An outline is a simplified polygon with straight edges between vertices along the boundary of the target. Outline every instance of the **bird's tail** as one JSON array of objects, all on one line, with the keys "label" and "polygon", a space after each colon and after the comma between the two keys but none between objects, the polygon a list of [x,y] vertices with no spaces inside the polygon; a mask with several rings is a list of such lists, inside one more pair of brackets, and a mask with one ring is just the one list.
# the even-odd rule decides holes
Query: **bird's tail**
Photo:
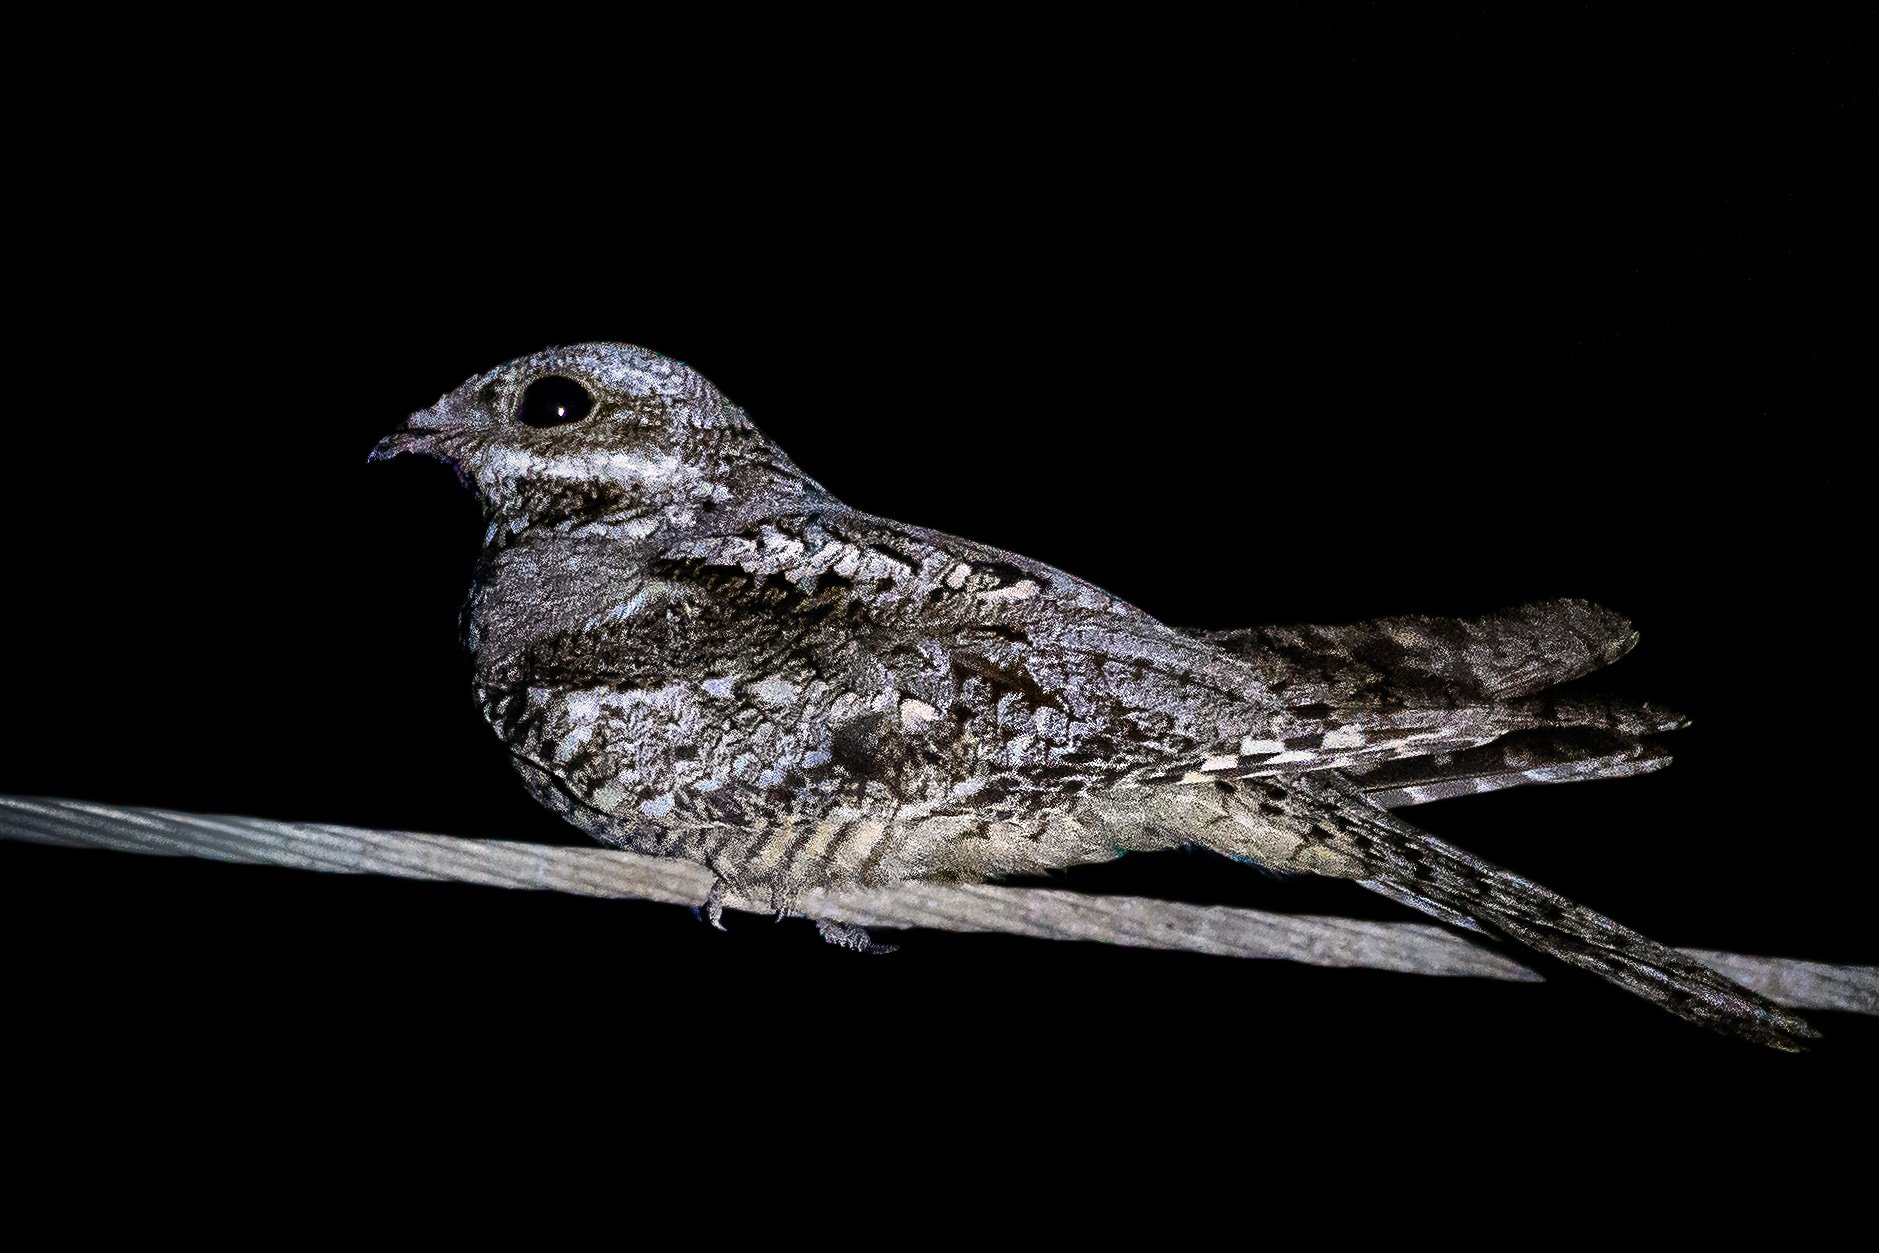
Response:
[{"label": "bird's tail", "polygon": [[1273,864],[1274,832],[1295,843],[1275,866],[1355,878],[1373,890],[1447,922],[1528,947],[1604,978],[1688,1021],[1765,1046],[1796,1052],[1818,1035],[1804,1020],[1688,957],[1525,878],[1446,843],[1378,807],[1349,780],[1329,773],[1286,779],[1249,779],[1232,784],[1245,804],[1236,806],[1239,821],[1211,826],[1198,838],[1214,850]]},{"label": "bird's tail", "polygon": [[1385,808],[1398,808],[1525,785],[1626,777],[1662,769],[1671,762],[1671,755],[1655,738],[1589,727],[1563,727],[1515,732],[1483,746],[1415,758],[1401,758],[1346,772],[1373,802]]}]

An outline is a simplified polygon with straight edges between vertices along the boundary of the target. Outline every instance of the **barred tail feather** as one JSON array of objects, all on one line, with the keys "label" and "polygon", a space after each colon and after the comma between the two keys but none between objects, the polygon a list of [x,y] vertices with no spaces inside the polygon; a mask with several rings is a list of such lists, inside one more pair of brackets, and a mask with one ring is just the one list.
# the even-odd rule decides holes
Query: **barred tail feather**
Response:
[{"label": "barred tail feather", "polygon": [[1522,877],[1423,834],[1414,845],[1413,871],[1360,882],[1366,887],[1439,919],[1519,943],[1603,978],[1695,1024],[1754,1043],[1785,1051],[1800,1051],[1820,1036],[1806,1021],[1687,956]]},{"label": "barred tail feather", "polygon": [[1682,715],[1651,703],[1588,694],[1550,693],[1500,705],[1445,710],[1417,709],[1384,712],[1332,710],[1320,715],[1307,727],[1275,718],[1276,730],[1245,738],[1216,752],[1146,776],[1150,781],[1167,782],[1198,777],[1251,778],[1337,770],[1365,775],[1396,762],[1419,762],[1462,755],[1508,737],[1534,732],[1571,731],[1606,734],[1632,739],[1681,729],[1689,721]]},{"label": "barred tail feather", "polygon": [[1563,728],[1513,733],[1488,745],[1421,758],[1386,761],[1350,774],[1368,798],[1380,807],[1393,809],[1520,786],[1627,777],[1659,770],[1671,763],[1671,754],[1653,739],[1586,728]]},{"label": "barred tail feather", "polygon": [[1403,616],[1340,626],[1269,627],[1210,633],[1203,637],[1246,665],[1275,705],[1263,728],[1146,775],[1154,783],[1202,777],[1245,778],[1338,770],[1366,773],[1387,762],[1465,753],[1513,733],[1578,726],[1635,738],[1686,726],[1684,716],[1657,705],[1560,688],[1626,654],[1639,638],[1627,619],[1586,600],[1541,601],[1473,619]]},{"label": "barred tail feather", "polygon": [[[1281,780],[1251,780],[1239,785],[1248,804],[1242,816],[1248,832],[1281,832],[1299,842],[1281,869],[1302,869],[1354,878],[1373,890],[1447,922],[1525,946],[1599,976],[1687,1020],[1768,1047],[1796,1052],[1818,1035],[1804,1020],[1688,957],[1525,878],[1443,842],[1377,806],[1351,782],[1331,773]],[[1197,836],[1215,850],[1245,856],[1249,847],[1233,845],[1234,836],[1215,827]]]}]

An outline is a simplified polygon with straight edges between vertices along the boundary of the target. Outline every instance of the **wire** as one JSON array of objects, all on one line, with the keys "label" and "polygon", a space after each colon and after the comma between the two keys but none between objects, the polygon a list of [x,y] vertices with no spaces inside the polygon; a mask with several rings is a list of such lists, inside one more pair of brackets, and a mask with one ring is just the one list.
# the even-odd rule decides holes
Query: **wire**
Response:
[{"label": "wire", "polygon": [[[337,873],[376,874],[690,905],[704,901],[715,876],[698,863],[600,848],[552,846],[231,816],[208,816],[69,800],[0,796],[0,839],[283,866]],[[893,888],[850,893],[808,892],[799,905],[804,914],[875,929],[921,927],[958,932],[989,932],[1409,973],[1534,981],[1542,977],[1518,962],[1435,925],[1268,913],[1249,909],[984,884],[961,886],[910,882]],[[1879,1015],[1879,968],[1683,950],[1738,982],[1787,1007]],[[769,907],[726,897],[725,907],[768,914]]]}]

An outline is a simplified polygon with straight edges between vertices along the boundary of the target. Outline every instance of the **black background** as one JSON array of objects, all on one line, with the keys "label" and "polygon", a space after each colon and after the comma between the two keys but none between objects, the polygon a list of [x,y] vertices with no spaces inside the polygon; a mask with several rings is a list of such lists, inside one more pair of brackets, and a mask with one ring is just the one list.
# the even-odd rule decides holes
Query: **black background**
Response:
[{"label": "black background", "polygon": [[[531,804],[472,707],[455,627],[480,533],[474,505],[434,463],[364,464],[374,439],[471,373],[553,343],[623,339],[690,362],[744,408],[812,475],[853,505],[1039,556],[1184,626],[1484,610],[1546,595],[1590,596],[1632,616],[1644,643],[1601,683],[1689,711],[1675,766],[1648,778],[1475,797],[1418,811],[1427,827],[1672,943],[1844,962],[1877,962],[1870,898],[1876,857],[1864,791],[1870,692],[1867,511],[1871,343],[1870,87],[1854,30],[1712,23],[1646,32],[1614,16],[1331,16],[1293,9],[1261,30],[927,31],[824,64],[777,58],[759,75],[700,53],[655,78],[545,38],[404,67],[330,60],[282,81],[255,59],[153,77],[67,130],[27,138],[19,200],[35,221],[16,254],[15,420],[7,473],[9,738],[0,791],[561,843],[581,839]],[[0,939],[30,1062],[106,1072],[128,1055],[218,1092],[274,1092],[284,1071],[348,1075],[383,1093],[401,1078],[526,1073],[538,1099],[637,1103],[625,1076],[670,1076],[673,1108],[820,1125],[889,1089],[940,1105],[959,1092],[1234,1121],[1302,1093],[1393,1127],[1482,1094],[1466,1122],[1512,1117],[1483,1094],[1521,1074],[1553,1101],[1586,1075],[1613,1076],[1643,1112],[1730,1091],[1725,1119],[1843,1117],[1844,1075],[1871,1071],[1874,1021],[1820,1014],[1825,1045],[1801,1060],[1755,1054],[1567,973],[1540,987],[1432,980],[1001,938],[910,933],[896,956],[870,961],[820,944],[807,924],[733,915],[720,935],[673,907],[0,844]],[[1068,887],[1386,918],[1398,910],[1347,885],[1278,880],[1198,854],[1142,857],[1061,875]],[[412,99],[360,102],[382,80],[414,84]]]}]

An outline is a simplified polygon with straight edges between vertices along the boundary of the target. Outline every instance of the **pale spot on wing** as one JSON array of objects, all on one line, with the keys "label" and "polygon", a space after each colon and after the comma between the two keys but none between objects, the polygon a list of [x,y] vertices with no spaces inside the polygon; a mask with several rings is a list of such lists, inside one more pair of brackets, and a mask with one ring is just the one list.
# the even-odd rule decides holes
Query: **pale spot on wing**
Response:
[{"label": "pale spot on wing", "polygon": [[774,707],[782,707],[790,704],[794,701],[800,690],[798,686],[783,679],[772,676],[761,680],[748,686],[746,690],[751,697],[760,703]]},{"label": "pale spot on wing", "polygon": [[563,705],[563,712],[570,727],[557,742],[555,748],[557,759],[565,761],[572,757],[592,736],[599,716],[600,706],[598,695],[592,692],[582,691],[568,694]]}]

